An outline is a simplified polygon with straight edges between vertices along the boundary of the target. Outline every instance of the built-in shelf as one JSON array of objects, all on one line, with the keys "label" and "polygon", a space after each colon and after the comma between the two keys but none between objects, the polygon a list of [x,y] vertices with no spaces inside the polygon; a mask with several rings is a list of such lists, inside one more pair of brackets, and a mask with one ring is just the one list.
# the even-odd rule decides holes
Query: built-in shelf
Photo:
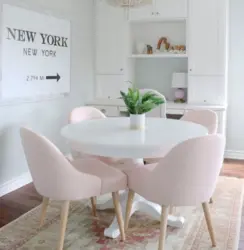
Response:
[{"label": "built-in shelf", "polygon": [[133,54],[130,56],[128,57],[133,58],[149,58],[147,59],[154,58],[187,58],[188,56],[187,54],[179,53],[180,54],[168,53],[160,53],[156,54]]}]

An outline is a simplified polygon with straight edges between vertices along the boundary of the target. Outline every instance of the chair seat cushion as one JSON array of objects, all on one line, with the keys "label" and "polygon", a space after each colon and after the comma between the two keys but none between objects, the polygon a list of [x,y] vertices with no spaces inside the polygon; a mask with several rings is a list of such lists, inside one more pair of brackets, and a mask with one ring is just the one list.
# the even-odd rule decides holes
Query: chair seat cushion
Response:
[{"label": "chair seat cushion", "polygon": [[108,165],[103,162],[102,162],[97,159],[88,158],[86,159],[81,159],[75,160],[71,162],[72,164],[78,171],[89,174],[94,175],[101,179],[101,194],[102,194],[119,191],[127,188],[127,176],[121,171]]}]

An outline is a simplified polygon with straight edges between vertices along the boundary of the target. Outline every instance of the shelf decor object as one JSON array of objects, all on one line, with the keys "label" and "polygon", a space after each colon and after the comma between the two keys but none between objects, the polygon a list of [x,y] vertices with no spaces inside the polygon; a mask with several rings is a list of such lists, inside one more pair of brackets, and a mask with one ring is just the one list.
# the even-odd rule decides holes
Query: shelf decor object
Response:
[{"label": "shelf decor object", "polygon": [[130,58],[146,59],[161,58],[186,58],[189,56],[185,53],[178,53],[164,52],[166,53],[162,53],[146,54],[133,54],[128,57]]},{"label": "shelf decor object", "polygon": [[160,105],[164,103],[164,99],[160,97],[156,94],[152,92],[149,91],[145,93],[141,94],[138,88],[129,88],[127,93],[122,92],[124,91],[120,91],[123,100],[130,115],[130,128],[132,129],[141,130],[145,129],[145,114]]},{"label": "shelf decor object", "polygon": [[138,54],[142,54],[145,53],[146,48],[146,44],[142,42],[138,42],[136,45],[136,50]]},{"label": "shelf decor object", "polygon": [[187,73],[175,73],[177,72],[173,73],[172,82],[172,88],[174,88],[175,89],[174,96],[175,97],[174,102],[179,103],[185,103],[186,101],[185,93],[185,89],[187,89]]},{"label": "shelf decor object", "polygon": [[143,5],[150,4],[152,4],[152,0],[106,0],[107,3],[112,6],[117,7],[121,7],[130,8],[139,7]]}]

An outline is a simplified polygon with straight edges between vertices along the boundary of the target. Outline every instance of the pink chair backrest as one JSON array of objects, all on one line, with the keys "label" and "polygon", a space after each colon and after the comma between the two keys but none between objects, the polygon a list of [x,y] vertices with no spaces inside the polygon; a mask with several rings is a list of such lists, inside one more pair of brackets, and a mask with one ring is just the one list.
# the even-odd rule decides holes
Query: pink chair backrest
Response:
[{"label": "pink chair backrest", "polygon": [[80,107],[76,108],[71,112],[69,120],[70,123],[75,123],[80,122],[84,120],[96,119],[105,118],[107,117],[99,110],[93,107],[88,107],[83,106],[85,107]]},{"label": "pink chair backrest", "polygon": [[181,143],[171,150],[158,164],[151,174],[147,188],[150,189],[154,196],[153,200],[166,205],[188,206],[206,202],[212,197],[223,162],[225,143],[225,137],[221,135],[207,135],[207,136],[191,139]]},{"label": "pink chair backrest", "polygon": [[164,102],[161,106],[161,117],[166,118],[166,100],[165,96],[156,90],[152,89],[141,89],[139,90],[140,94],[144,94],[148,92],[151,92],[162,98],[164,101]]},{"label": "pink chair backrest", "polygon": [[218,123],[218,117],[216,113],[214,111],[210,110],[190,110],[192,111],[188,111],[181,119],[181,120],[188,121],[202,125],[208,128],[208,130],[209,134],[213,134],[217,133]]},{"label": "pink chair backrest", "polygon": [[[83,182],[85,188],[86,183],[93,178],[97,178],[90,175],[82,173],[75,169],[64,156],[56,146],[43,136],[38,135],[32,131],[25,128],[21,128],[20,132],[22,143],[27,161],[34,184],[38,192],[43,196],[51,198],[58,200],[62,200],[75,199],[75,194],[77,193],[76,186],[76,181],[79,177],[79,183]],[[79,195],[81,196],[83,191],[85,196],[85,190],[79,190]]]}]

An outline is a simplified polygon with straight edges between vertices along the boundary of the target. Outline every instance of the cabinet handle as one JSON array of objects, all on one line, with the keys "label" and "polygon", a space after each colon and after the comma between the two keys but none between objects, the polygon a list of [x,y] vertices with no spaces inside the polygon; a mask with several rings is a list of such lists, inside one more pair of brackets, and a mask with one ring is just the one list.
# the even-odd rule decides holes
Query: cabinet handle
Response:
[{"label": "cabinet handle", "polygon": [[158,12],[155,14],[160,15],[160,13]]},{"label": "cabinet handle", "polygon": [[120,71],[123,71],[125,69],[121,68]]},{"label": "cabinet handle", "polygon": [[105,109],[101,109],[101,112],[105,114],[106,112],[106,110]]},{"label": "cabinet handle", "polygon": [[188,70],[192,72],[192,69],[190,69]]},{"label": "cabinet handle", "polygon": [[152,12],[152,16],[153,15],[156,13]]}]

